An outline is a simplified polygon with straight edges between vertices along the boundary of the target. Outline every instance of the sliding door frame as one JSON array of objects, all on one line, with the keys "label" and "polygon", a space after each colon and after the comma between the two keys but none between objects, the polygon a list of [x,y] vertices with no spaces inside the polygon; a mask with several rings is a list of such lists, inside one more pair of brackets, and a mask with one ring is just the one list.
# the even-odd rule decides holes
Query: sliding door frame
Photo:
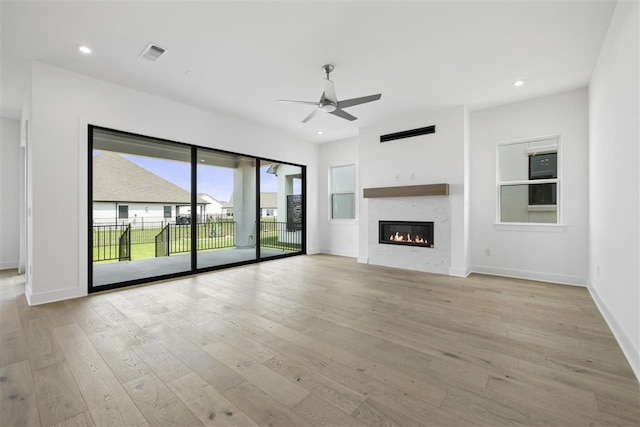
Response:
[{"label": "sliding door frame", "polygon": [[[88,197],[87,215],[88,219],[88,271],[87,293],[92,293],[158,281],[193,275],[223,269],[306,254],[307,207],[306,198],[306,165],[249,155],[210,147],[206,147],[160,138],[89,124],[88,129]],[[94,130],[100,130],[119,133],[125,136],[144,138],[184,146],[190,149],[190,179],[191,229],[190,270],[138,279],[129,280],[93,287],[93,170]],[[241,156],[252,159],[255,163],[256,208],[255,213],[256,232],[254,236],[255,240],[256,254],[255,259],[220,265],[197,268],[197,223],[194,219],[197,215],[197,181],[198,149],[231,155]],[[302,223],[301,250],[268,257],[260,257],[260,222],[261,215],[260,198],[260,164],[262,160],[300,167],[302,180],[301,184],[302,198]]]}]

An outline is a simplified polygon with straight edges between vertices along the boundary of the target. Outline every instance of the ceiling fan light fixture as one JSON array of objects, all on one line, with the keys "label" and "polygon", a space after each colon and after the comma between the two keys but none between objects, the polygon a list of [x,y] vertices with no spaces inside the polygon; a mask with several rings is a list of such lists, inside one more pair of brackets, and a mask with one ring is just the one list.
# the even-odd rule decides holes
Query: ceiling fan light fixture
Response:
[{"label": "ceiling fan light fixture", "polygon": [[327,104],[324,104],[319,107],[321,111],[328,113],[330,113],[336,110],[337,106],[329,103],[325,103]]}]

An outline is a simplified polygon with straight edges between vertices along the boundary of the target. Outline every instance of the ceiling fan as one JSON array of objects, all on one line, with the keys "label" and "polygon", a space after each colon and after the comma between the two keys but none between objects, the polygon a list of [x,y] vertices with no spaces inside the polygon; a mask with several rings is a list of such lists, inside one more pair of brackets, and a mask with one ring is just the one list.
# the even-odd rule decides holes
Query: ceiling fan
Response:
[{"label": "ceiling fan", "polygon": [[370,102],[381,99],[381,94],[378,94],[339,101],[338,102],[333,82],[328,77],[335,67],[330,64],[326,64],[321,68],[326,74],[326,78],[324,78],[324,92],[318,102],[308,101],[286,100],[277,100],[277,102],[294,103],[313,105],[318,106],[301,123],[305,123],[312,119],[319,111],[329,113],[341,118],[352,121],[357,119],[356,117],[343,110],[345,108]]}]

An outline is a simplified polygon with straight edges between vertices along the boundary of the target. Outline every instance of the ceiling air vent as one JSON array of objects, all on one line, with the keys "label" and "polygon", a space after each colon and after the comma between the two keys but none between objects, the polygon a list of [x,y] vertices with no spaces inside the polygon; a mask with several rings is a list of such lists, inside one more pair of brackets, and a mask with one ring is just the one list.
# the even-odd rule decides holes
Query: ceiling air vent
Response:
[{"label": "ceiling air vent", "polygon": [[154,62],[158,60],[167,50],[153,43],[149,43],[149,45],[141,52],[140,57],[150,60]]}]

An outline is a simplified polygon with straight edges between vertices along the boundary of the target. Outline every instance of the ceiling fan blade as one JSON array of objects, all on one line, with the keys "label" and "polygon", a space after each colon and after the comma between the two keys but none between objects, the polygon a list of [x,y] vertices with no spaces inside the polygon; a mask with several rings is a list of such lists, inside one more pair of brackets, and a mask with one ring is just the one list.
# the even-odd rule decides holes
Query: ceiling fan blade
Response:
[{"label": "ceiling fan blade", "polygon": [[315,109],[301,122],[304,123],[305,123],[312,119],[317,113],[318,113],[319,109]]},{"label": "ceiling fan blade", "polygon": [[354,98],[337,102],[338,108],[345,108],[374,101],[381,99],[381,94],[375,94],[377,95],[363,96],[365,97]]},{"label": "ceiling fan blade", "polygon": [[335,90],[334,83],[330,80],[326,78],[322,80],[324,80],[324,93],[323,95],[325,99],[332,102],[337,104],[337,98]]},{"label": "ceiling fan blade", "polygon": [[358,118],[338,108],[338,109],[337,109],[329,113],[334,115],[350,121],[353,121],[357,119]]},{"label": "ceiling fan blade", "polygon": [[283,103],[294,103],[312,105],[318,106],[321,104],[318,102],[307,101],[289,100],[276,100],[276,102]]}]

